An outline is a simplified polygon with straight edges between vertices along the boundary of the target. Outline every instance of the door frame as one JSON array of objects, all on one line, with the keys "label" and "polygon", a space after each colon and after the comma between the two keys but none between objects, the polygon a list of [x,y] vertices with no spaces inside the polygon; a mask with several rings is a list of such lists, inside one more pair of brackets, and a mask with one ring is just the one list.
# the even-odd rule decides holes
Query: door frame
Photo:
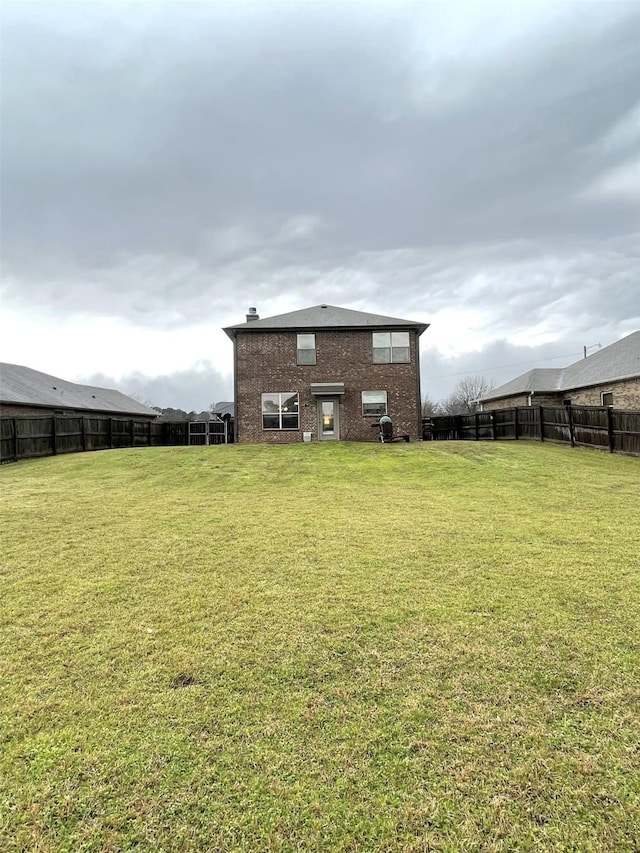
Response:
[{"label": "door frame", "polygon": [[[336,395],[326,395],[316,397],[317,427],[318,431],[317,433],[319,441],[335,441],[340,440],[340,397]],[[334,435],[323,435],[322,428],[322,404],[326,402],[330,402],[334,404]]]}]

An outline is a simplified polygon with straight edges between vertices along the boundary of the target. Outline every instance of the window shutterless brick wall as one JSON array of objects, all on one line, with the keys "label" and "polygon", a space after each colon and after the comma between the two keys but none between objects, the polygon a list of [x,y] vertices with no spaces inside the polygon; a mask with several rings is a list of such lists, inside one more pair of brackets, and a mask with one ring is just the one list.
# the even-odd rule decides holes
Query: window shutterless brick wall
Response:
[{"label": "window shutterless brick wall", "polygon": [[20,405],[2,404],[0,407],[0,417],[9,417],[46,416],[50,416],[54,413],[54,409],[48,409],[41,407],[35,407],[26,405],[22,406]]},{"label": "window shutterless brick wall", "polygon": [[529,406],[529,398],[528,394],[520,395],[492,400],[487,401],[482,404],[482,410],[485,412],[493,410],[498,410],[516,407]]},{"label": "window shutterless brick wall", "polygon": [[[572,405],[593,406],[602,406],[601,393],[613,391],[613,407],[617,409],[640,410],[640,378],[606,383],[579,389],[568,389],[561,392],[544,394],[534,393],[531,402],[534,406],[542,405],[557,406],[562,405],[564,399],[570,399]],[[529,394],[523,394],[486,402],[482,405],[484,411],[496,410],[529,405]]]},{"label": "window shutterless brick wall", "polygon": [[573,391],[568,391],[564,394],[564,398],[570,398],[573,405],[602,406],[601,393],[609,391],[613,392],[613,407],[617,409],[640,410],[640,378],[616,382],[606,383]]},{"label": "window shutterless brick wall", "polygon": [[[372,330],[316,332],[316,365],[297,365],[297,332],[254,332],[238,333],[236,340],[236,414],[237,440],[242,443],[258,442],[285,443],[301,441],[303,431],[313,432],[313,441],[318,438],[318,425],[316,399],[310,392],[310,383],[343,382],[346,390],[339,400],[339,426],[341,440],[371,441],[376,439],[376,431],[371,425],[378,422],[378,417],[362,415],[361,391],[387,390],[388,415],[393,419],[394,431],[409,434],[412,440],[418,440],[421,435],[419,387],[417,382],[416,333],[410,332],[411,362],[404,364],[373,364]],[[262,430],[261,394],[270,392],[299,392],[300,427],[295,431]]]},{"label": "window shutterless brick wall", "polygon": [[535,393],[531,400],[531,405],[534,406],[563,406],[563,400],[568,396],[563,391],[558,393]]},{"label": "window shutterless brick wall", "polygon": [[528,393],[517,395],[485,402],[482,407],[484,412],[495,410],[509,409],[514,407],[535,406],[543,405],[556,406],[562,405],[562,401],[565,397],[565,393],[550,393],[546,394],[536,393],[531,397],[531,401]]},{"label": "window shutterless brick wall", "polygon": [[79,409],[58,409],[17,404],[0,404],[0,417],[50,417],[55,414],[61,417],[72,417],[111,418],[115,420],[131,420],[142,421],[149,420],[153,422],[156,420],[155,416],[150,416],[142,414],[127,414]]}]

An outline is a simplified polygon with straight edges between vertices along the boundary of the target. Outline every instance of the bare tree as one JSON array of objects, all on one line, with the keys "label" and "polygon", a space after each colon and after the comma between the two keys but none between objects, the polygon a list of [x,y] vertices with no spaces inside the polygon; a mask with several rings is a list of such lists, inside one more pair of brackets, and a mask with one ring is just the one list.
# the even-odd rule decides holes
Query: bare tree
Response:
[{"label": "bare tree", "polygon": [[477,400],[486,394],[494,387],[492,382],[482,376],[476,375],[464,378],[459,381],[450,396],[439,404],[443,414],[465,414],[474,413],[477,409]]},{"label": "bare tree", "polygon": [[195,420],[197,414],[195,411],[187,412],[181,409],[176,409],[171,407],[161,408],[154,407],[156,411],[160,412],[160,420],[162,421],[179,422]]},{"label": "bare tree", "polygon": [[440,408],[440,404],[432,399],[428,394],[425,394],[422,401],[422,417],[432,417],[441,414]]},{"label": "bare tree", "polygon": [[449,397],[439,401],[438,404],[439,414],[444,415],[460,414],[461,412],[459,404],[453,393]]}]

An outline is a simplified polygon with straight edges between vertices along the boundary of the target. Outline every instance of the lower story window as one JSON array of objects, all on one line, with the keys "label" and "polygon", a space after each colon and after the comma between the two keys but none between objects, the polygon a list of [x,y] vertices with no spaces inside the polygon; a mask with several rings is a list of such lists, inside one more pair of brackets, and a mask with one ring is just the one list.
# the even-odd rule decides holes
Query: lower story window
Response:
[{"label": "lower story window", "polygon": [[277,429],[283,430],[299,428],[299,401],[298,394],[293,392],[262,393],[262,422],[264,430]]},{"label": "lower story window", "polygon": [[387,414],[387,391],[362,391],[362,411],[363,415],[368,415],[379,416]]},{"label": "lower story window", "polygon": [[601,397],[601,402],[602,406],[613,406],[613,392],[602,392]]}]

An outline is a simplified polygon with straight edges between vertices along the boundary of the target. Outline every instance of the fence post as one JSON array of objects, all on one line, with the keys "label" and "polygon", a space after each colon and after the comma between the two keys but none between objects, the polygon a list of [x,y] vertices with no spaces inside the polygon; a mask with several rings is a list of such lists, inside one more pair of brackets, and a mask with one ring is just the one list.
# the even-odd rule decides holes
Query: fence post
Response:
[{"label": "fence post", "polygon": [[607,413],[607,429],[608,433],[609,449],[612,454],[614,451],[614,439],[613,416],[613,412],[611,407],[607,407],[606,411]]},{"label": "fence post", "polygon": [[539,437],[541,442],[545,441],[544,440],[544,422],[543,407],[541,404],[538,408],[539,418]]},{"label": "fence post", "polygon": [[108,440],[109,448],[113,450],[113,418],[108,418]]},{"label": "fence post", "polygon": [[454,421],[454,428],[456,435],[456,439],[460,439],[462,431],[462,415],[456,415]]},{"label": "fence post", "polygon": [[80,419],[81,421],[81,450],[86,452],[86,434],[85,419],[83,415]]},{"label": "fence post", "polygon": [[515,440],[518,440],[518,411],[519,411],[518,407],[514,407],[514,430]]},{"label": "fence post", "polygon": [[568,418],[569,430],[571,447],[575,447],[575,434],[571,404],[566,407]]},{"label": "fence post", "polygon": [[149,419],[148,426],[148,446],[151,447],[152,445],[152,423]]},{"label": "fence post", "polygon": [[491,429],[492,439],[496,441],[496,437],[495,414],[495,410],[492,410],[490,414]]},{"label": "fence post", "polygon": [[479,441],[479,414],[476,410],[475,415],[475,441]]},{"label": "fence post", "polygon": [[57,421],[55,414],[52,417],[52,431],[51,435],[52,439],[52,451],[53,455],[57,455],[57,425],[56,421]]},{"label": "fence post", "polygon": [[17,419],[13,417],[12,422],[13,420],[14,444],[14,461],[18,461],[19,456],[18,451],[18,440],[17,423]]}]

